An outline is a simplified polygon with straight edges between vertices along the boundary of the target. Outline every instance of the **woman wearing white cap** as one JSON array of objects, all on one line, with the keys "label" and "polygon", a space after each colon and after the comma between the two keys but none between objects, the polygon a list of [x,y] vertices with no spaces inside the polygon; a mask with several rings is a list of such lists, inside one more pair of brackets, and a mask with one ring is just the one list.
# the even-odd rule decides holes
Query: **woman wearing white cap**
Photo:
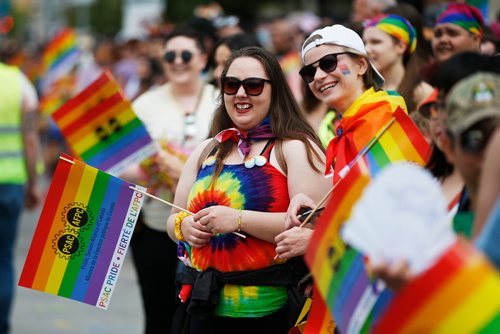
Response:
[{"label": "woman wearing white cap", "polygon": [[[404,99],[398,95],[392,95],[380,88],[384,82],[383,78],[368,58],[362,39],[356,32],[341,25],[333,25],[315,31],[307,38],[302,47],[302,59],[306,65],[300,70],[300,74],[316,97],[337,111],[341,119],[336,131],[336,137],[330,141],[327,151],[326,174],[330,174],[333,167],[333,178],[335,183],[339,178],[339,172],[356,157],[358,153],[392,117],[392,113],[399,107],[406,111],[406,105]],[[277,246],[276,251],[279,257],[286,258],[303,254],[307,245],[303,238],[309,238],[311,234],[301,228],[290,228],[301,225],[296,215],[303,206],[314,207],[315,203],[305,195],[298,194],[291,201],[285,221],[286,225],[289,229],[276,237]]]}]

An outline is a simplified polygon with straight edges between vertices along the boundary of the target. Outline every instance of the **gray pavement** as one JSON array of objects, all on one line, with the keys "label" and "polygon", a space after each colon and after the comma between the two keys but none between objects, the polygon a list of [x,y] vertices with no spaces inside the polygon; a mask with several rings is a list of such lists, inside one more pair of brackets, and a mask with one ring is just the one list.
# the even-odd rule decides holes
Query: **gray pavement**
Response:
[{"label": "gray pavement", "polygon": [[[115,333],[126,334],[138,334],[142,333],[144,319],[137,280],[129,252],[122,268],[116,289],[113,294],[108,310],[101,310],[86,304],[22,287],[16,286],[14,303],[11,318],[12,334],[65,334],[69,333],[76,334],[111,334]],[[36,226],[41,211],[41,207],[37,210],[23,213],[18,233],[16,248],[16,285],[19,278]]]}]

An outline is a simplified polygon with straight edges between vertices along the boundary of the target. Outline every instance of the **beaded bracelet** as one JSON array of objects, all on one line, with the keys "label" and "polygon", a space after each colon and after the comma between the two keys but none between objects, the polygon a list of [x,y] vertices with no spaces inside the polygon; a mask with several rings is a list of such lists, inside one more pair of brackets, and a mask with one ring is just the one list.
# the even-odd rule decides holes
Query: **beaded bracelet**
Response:
[{"label": "beaded bracelet", "polygon": [[175,226],[174,230],[175,236],[179,241],[185,241],[185,239],[181,229],[181,225],[185,217],[189,216],[189,213],[182,211],[176,215],[174,222],[175,220]]}]

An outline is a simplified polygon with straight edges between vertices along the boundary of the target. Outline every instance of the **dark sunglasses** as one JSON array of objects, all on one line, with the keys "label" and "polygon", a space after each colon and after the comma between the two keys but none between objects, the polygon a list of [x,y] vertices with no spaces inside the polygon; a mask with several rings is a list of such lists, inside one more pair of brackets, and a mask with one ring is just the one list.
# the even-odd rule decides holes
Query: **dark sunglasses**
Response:
[{"label": "dark sunglasses", "polygon": [[434,118],[437,116],[438,110],[437,111],[438,106],[436,102],[430,102],[432,103],[428,103],[422,106],[418,109],[419,113],[425,118],[429,120]]},{"label": "dark sunglasses", "polygon": [[[164,60],[169,63],[171,64],[174,63],[175,60],[177,56],[177,53],[174,51],[169,51],[164,54]],[[193,53],[187,50],[185,50],[180,53],[180,56],[183,62],[186,63],[190,62],[191,58],[192,60]]]},{"label": "dark sunglasses", "polygon": [[[337,66],[337,56],[343,54],[347,54],[350,52],[341,52],[339,53],[334,53],[326,55],[317,61],[311,64],[304,66],[299,72],[303,80],[307,83],[311,83],[314,79],[317,67],[318,67],[323,71],[327,73],[333,72]],[[318,63],[318,65],[314,65]]]},{"label": "dark sunglasses", "polygon": [[476,154],[482,152],[485,148],[487,144],[495,129],[496,128],[492,126],[488,126],[487,128],[478,129],[474,129],[468,130],[460,135],[459,138],[460,146],[464,152],[472,154]]},{"label": "dark sunglasses", "polygon": [[230,95],[235,95],[242,85],[246,94],[250,96],[257,96],[261,94],[263,90],[264,86],[266,82],[270,83],[271,81],[267,79],[253,77],[242,80],[240,80],[234,77],[224,77],[221,81],[222,85],[222,89],[225,94]]}]

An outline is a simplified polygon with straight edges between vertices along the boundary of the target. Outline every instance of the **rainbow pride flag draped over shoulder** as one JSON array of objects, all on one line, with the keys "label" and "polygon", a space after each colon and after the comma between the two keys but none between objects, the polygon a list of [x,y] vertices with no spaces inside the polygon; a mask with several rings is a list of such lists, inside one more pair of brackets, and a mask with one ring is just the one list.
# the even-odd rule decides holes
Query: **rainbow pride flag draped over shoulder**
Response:
[{"label": "rainbow pride flag draped over shoulder", "polygon": [[[393,114],[364,148],[359,149],[358,156],[346,165],[350,167],[349,171],[346,175],[342,172],[342,178],[333,192],[325,212],[319,220],[305,256],[306,262],[309,266],[318,288],[319,292],[326,302],[336,324],[342,333],[368,333],[391,299],[391,293],[375,282],[371,281],[365,269],[363,256],[343,242],[339,233],[341,226],[349,217],[353,207],[372,177],[387,165],[397,161],[411,161],[421,165],[427,161],[429,146],[412,121],[400,107]],[[351,163],[359,157],[360,161],[355,164]]]},{"label": "rainbow pride flag draped over shoulder", "polygon": [[112,174],[117,175],[131,163],[141,161],[156,152],[156,148],[144,125],[137,117],[132,109],[130,101],[126,98],[120,87],[107,70],[97,80],[76,96],[65,103],[62,107],[52,114],[53,119],[59,127],[69,146],[77,156],[88,164]]},{"label": "rainbow pride flag draped over shoulder", "polygon": [[134,187],[145,192],[145,189],[131,184],[64,155],[58,163],[24,266],[19,282],[21,286],[80,301],[103,309],[107,309],[121,269],[143,201],[143,194],[129,188]]},{"label": "rainbow pride flag draped over shoulder", "polygon": [[373,332],[378,334],[389,333],[500,333],[500,279],[496,270],[477,250],[463,240],[458,240],[434,265],[412,281],[397,294]]}]

